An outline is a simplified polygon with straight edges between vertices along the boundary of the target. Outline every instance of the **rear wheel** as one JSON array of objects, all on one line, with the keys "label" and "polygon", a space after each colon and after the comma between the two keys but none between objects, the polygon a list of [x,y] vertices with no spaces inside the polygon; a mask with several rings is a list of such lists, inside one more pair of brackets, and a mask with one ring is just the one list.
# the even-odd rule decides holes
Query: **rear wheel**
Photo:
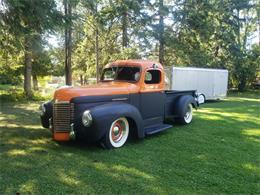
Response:
[{"label": "rear wheel", "polygon": [[192,122],[193,114],[193,107],[191,103],[187,104],[186,104],[185,108],[184,106],[185,112],[183,113],[185,113],[183,117],[178,118],[177,121],[182,124],[188,124]]},{"label": "rear wheel", "polygon": [[117,148],[121,147],[126,143],[129,133],[129,125],[128,121],[125,117],[121,117],[112,122],[112,123],[109,130],[106,134],[101,143],[103,147],[108,149],[113,148]]}]

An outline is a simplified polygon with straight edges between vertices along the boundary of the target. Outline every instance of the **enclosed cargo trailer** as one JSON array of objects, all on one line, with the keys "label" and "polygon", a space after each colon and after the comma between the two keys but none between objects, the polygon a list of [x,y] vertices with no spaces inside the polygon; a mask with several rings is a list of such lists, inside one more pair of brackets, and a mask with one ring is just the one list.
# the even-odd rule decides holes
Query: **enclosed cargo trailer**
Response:
[{"label": "enclosed cargo trailer", "polygon": [[170,67],[166,71],[168,77],[170,82],[169,85],[169,89],[176,90],[196,90],[199,95],[198,99],[199,103],[203,103],[207,100],[213,100],[222,98],[226,97],[227,93],[228,79],[228,70],[222,69],[197,68],[191,67]]}]

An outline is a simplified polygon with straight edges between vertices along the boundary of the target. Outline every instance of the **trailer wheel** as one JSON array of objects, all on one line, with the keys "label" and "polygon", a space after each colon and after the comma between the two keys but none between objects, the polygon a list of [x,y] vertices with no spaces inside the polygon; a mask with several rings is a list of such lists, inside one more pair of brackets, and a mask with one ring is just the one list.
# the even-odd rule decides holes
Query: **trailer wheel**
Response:
[{"label": "trailer wheel", "polygon": [[193,114],[192,116],[193,112],[193,107],[191,103],[188,103],[188,105],[187,103],[183,109],[185,109],[185,110],[184,114],[185,113],[183,117],[177,118],[177,121],[182,124],[188,124],[192,122]]},{"label": "trailer wheel", "polygon": [[202,94],[201,93],[198,97],[198,103],[201,104],[205,103],[206,99],[204,95]]},{"label": "trailer wheel", "polygon": [[128,121],[125,117],[121,117],[112,122],[112,123],[109,130],[106,134],[101,143],[102,146],[107,149],[116,148],[122,147],[126,142],[129,134],[129,125]]}]

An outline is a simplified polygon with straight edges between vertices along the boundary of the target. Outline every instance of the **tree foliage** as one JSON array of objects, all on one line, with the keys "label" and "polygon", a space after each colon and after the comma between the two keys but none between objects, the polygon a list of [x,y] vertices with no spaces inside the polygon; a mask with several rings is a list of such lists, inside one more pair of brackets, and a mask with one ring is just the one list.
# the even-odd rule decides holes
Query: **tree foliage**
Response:
[{"label": "tree foliage", "polygon": [[[147,0],[142,1],[118,0],[104,0],[86,1],[80,0],[72,1],[66,0],[72,4],[72,13],[68,16],[61,18],[61,9],[56,4],[63,6],[64,0],[22,0],[18,1],[12,0],[4,0],[1,7],[0,30],[0,61],[1,83],[19,83],[23,72],[32,66],[32,74],[40,76],[49,75],[65,75],[64,66],[66,59],[64,44],[64,29],[70,27],[71,35],[71,60],[73,72],[73,80],[79,80],[83,85],[90,78],[98,76],[103,67],[107,63],[118,59],[141,58],[155,59],[166,65],[207,67],[208,68],[227,68],[230,73],[230,86],[235,87],[242,91],[249,87],[256,77],[256,73],[259,68],[260,12],[260,1],[252,0],[157,0],[153,1]],[[54,31],[60,39],[59,47],[49,47],[43,39]],[[258,41],[255,45],[251,42],[258,36]],[[24,73],[24,81],[30,82]]]},{"label": "tree foliage", "polygon": [[24,62],[24,91],[27,96],[32,96],[31,82],[32,70],[32,66],[33,46],[36,45],[35,40],[37,40],[37,37],[42,35],[47,32],[53,31],[58,24],[60,15],[56,8],[56,4],[54,0],[41,0],[37,1],[31,0],[18,0],[20,1],[12,0],[4,0],[2,4],[3,9],[1,12],[1,23],[3,27],[5,33],[10,34],[14,37],[15,43],[19,49],[23,52]]}]

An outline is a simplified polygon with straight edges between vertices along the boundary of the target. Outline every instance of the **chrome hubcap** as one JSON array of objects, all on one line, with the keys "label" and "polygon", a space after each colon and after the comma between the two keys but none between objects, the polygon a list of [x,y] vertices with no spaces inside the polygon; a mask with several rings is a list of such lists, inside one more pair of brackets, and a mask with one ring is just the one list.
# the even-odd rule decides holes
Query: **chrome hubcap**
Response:
[{"label": "chrome hubcap", "polygon": [[185,115],[185,118],[189,118],[191,114],[191,109],[189,105],[188,108],[188,109]]},{"label": "chrome hubcap", "polygon": [[114,127],[113,132],[114,130],[114,135],[118,135],[119,133],[119,128],[118,127]]},{"label": "chrome hubcap", "polygon": [[115,142],[119,142],[121,139],[124,133],[125,129],[125,127],[123,121],[117,121],[114,125],[112,129],[112,140]]},{"label": "chrome hubcap", "polygon": [[110,140],[111,145],[116,148],[123,146],[123,145],[126,141],[128,137],[129,131],[129,124],[126,118],[122,117],[113,122],[110,128],[109,138]]},{"label": "chrome hubcap", "polygon": [[192,106],[190,103],[187,108],[186,114],[185,114],[184,118],[186,122],[186,123],[190,123],[192,119]]}]

